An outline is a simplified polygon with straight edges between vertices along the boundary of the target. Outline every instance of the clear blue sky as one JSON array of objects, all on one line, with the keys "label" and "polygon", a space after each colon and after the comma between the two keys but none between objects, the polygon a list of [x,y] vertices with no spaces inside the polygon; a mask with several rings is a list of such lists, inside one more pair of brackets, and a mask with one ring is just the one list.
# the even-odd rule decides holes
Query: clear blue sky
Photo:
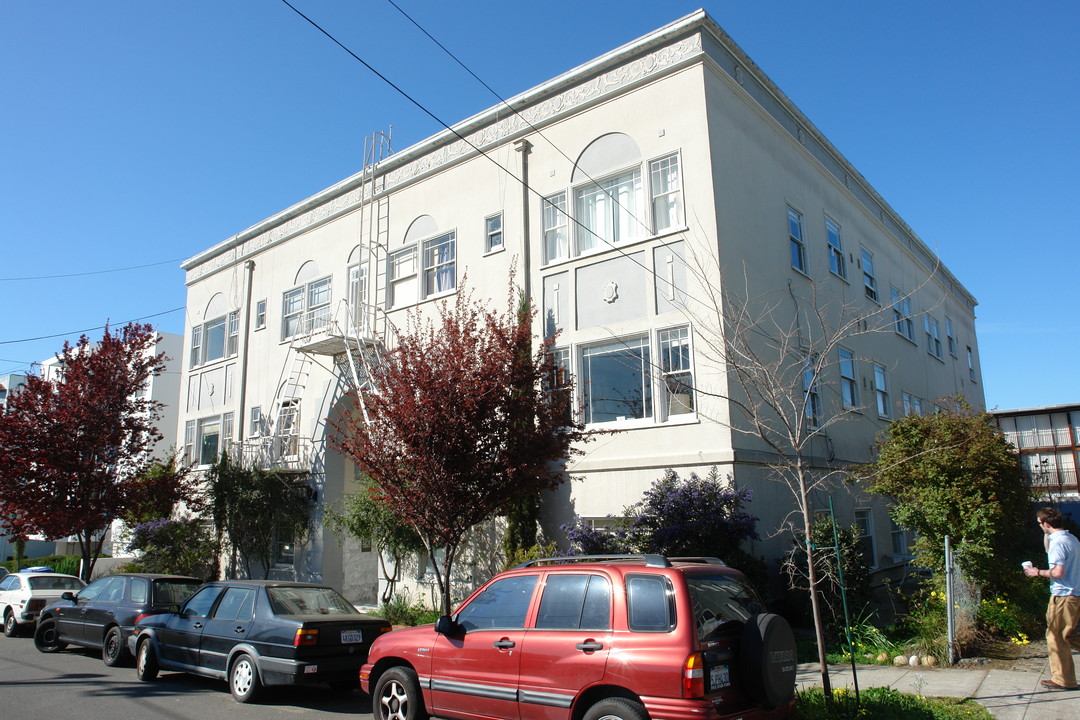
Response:
[{"label": "clear blue sky", "polygon": [[[145,317],[162,331],[183,333],[185,289],[179,262],[360,170],[364,136],[393,125],[394,148],[402,150],[442,128],[277,0],[112,0],[105,2],[5,0],[0,10],[0,374],[24,371],[88,329]],[[395,0],[503,97],[510,97],[703,6],[911,225],[979,301],[977,326],[987,404],[1002,409],[1080,401],[1074,367],[1080,357],[1080,238],[1076,237],[1080,204],[1080,60],[1080,5],[1075,0],[1009,1],[810,2],[637,0],[604,3]],[[446,123],[453,124],[497,103],[497,99],[451,61],[386,0],[294,0],[294,4]]]}]

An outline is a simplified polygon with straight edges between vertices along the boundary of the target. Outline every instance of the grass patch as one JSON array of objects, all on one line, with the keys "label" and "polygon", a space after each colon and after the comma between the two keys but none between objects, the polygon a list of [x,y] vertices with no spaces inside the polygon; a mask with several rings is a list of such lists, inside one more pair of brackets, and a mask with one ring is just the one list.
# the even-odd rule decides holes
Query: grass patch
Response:
[{"label": "grass patch", "polygon": [[836,688],[831,699],[825,697],[821,688],[813,688],[797,693],[794,716],[798,720],[857,720],[885,718],[889,720],[992,720],[992,716],[987,709],[973,701],[953,698],[930,698],[919,695],[905,694],[890,688],[876,687],[862,690],[857,704],[854,692],[848,688]]}]

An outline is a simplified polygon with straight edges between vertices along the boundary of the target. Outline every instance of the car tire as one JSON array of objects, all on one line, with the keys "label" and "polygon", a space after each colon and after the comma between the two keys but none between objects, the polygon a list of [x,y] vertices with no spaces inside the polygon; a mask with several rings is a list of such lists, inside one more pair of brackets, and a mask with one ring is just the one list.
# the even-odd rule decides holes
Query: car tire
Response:
[{"label": "car tire", "polygon": [[159,671],[159,664],[153,648],[152,643],[149,639],[145,639],[139,642],[136,651],[136,674],[139,680],[144,681],[152,681],[157,678]]},{"label": "car tire", "polygon": [[374,720],[425,720],[429,717],[423,702],[423,698],[416,673],[411,668],[398,666],[388,669],[379,678],[375,686],[372,699],[372,709]]},{"label": "car tire", "polygon": [[122,631],[119,626],[114,626],[109,630],[104,639],[102,647],[102,658],[105,665],[112,667],[127,665],[130,661],[130,657]]},{"label": "car tire", "polygon": [[649,720],[648,713],[642,703],[622,697],[613,697],[597,702],[588,709],[581,720]]},{"label": "car tire", "polygon": [[241,703],[252,702],[260,693],[262,685],[259,679],[258,669],[254,660],[250,655],[240,654],[233,662],[229,671],[229,684],[230,690],[235,700]]},{"label": "car tire", "polygon": [[19,633],[20,628],[15,619],[14,613],[9,609],[4,613],[3,628],[4,635],[8,637],[16,637]]},{"label": "car tire", "polygon": [[788,702],[795,692],[797,666],[795,642],[790,626],[783,617],[769,613],[762,613],[750,617],[744,625],[739,652],[739,668],[744,692],[765,710],[772,710]]},{"label": "car tire", "polygon": [[60,642],[55,620],[51,618],[39,621],[34,634],[34,643],[36,648],[43,653],[52,653],[60,651],[67,647],[67,643]]}]

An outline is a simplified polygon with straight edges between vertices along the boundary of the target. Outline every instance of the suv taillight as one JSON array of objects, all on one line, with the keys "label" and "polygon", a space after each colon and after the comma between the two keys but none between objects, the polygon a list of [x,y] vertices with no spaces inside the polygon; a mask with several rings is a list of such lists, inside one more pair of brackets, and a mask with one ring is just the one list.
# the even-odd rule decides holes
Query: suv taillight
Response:
[{"label": "suv taillight", "polygon": [[683,698],[700,698],[705,696],[705,679],[704,674],[705,664],[703,655],[700,653],[693,653],[686,660],[684,668],[683,681]]},{"label": "suv taillight", "polygon": [[294,647],[311,646],[318,644],[318,629],[305,629],[301,628],[296,631],[293,643]]}]

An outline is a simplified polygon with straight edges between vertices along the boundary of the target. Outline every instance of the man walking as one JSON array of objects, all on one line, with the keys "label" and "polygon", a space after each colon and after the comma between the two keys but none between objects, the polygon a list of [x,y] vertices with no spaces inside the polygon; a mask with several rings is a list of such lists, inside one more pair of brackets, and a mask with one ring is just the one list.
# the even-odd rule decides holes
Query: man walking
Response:
[{"label": "man walking", "polygon": [[1046,615],[1047,627],[1046,635],[1052,679],[1042,681],[1043,686],[1053,690],[1077,690],[1077,682],[1071,648],[1080,649],[1080,635],[1069,635],[1080,619],[1080,541],[1063,528],[1062,514],[1054,507],[1043,507],[1036,512],[1038,524],[1045,534],[1046,545],[1049,568],[1045,570],[1027,566],[1023,572],[1029,577],[1047,577],[1051,579],[1050,588],[1051,595]]}]

